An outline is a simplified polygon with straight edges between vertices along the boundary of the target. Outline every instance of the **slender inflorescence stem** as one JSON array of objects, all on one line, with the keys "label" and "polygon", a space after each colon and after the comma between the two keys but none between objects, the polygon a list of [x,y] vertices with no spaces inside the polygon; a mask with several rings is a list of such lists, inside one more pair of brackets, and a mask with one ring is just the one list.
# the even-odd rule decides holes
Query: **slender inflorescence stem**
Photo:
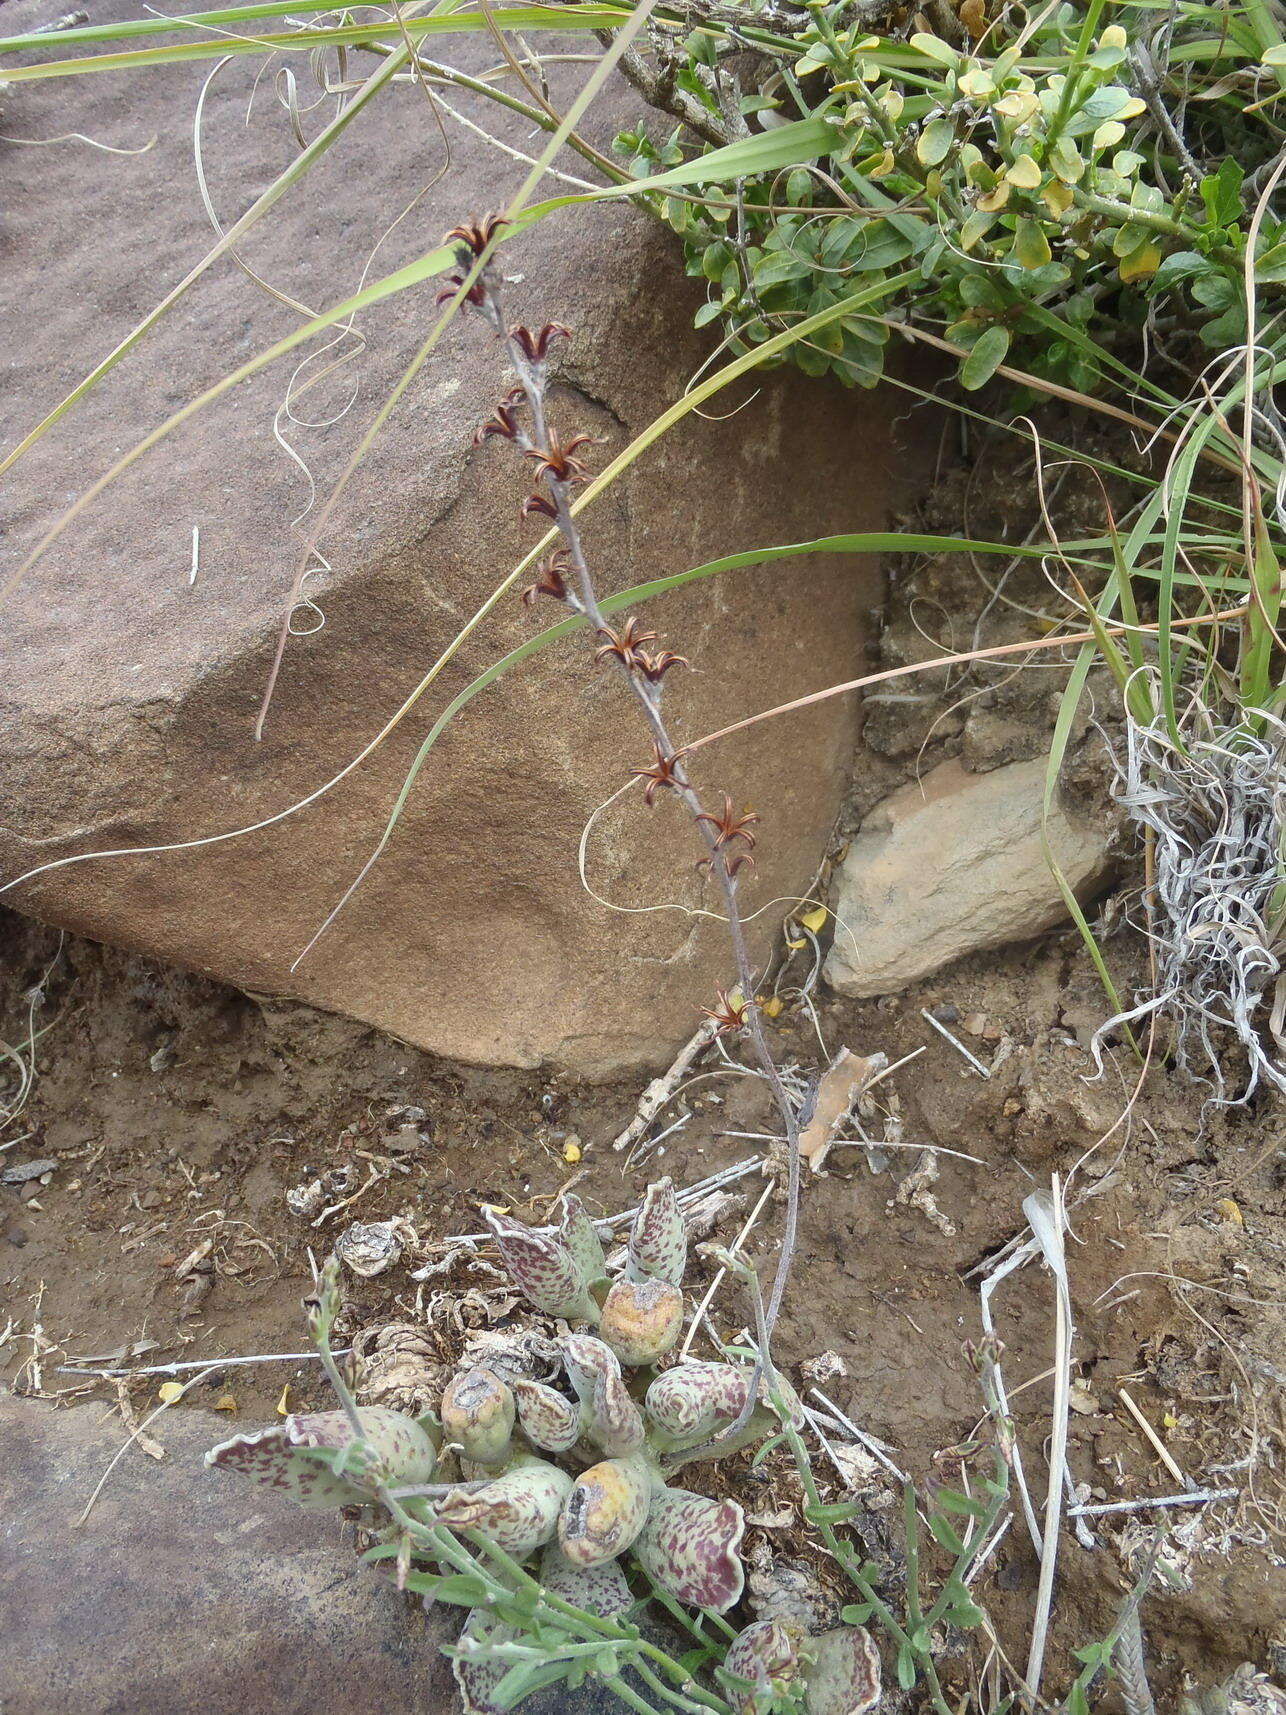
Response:
[{"label": "slender inflorescence stem", "polygon": [[[535,334],[507,322],[494,269],[486,265],[465,294],[502,339],[510,366],[519,385],[479,433],[509,439],[537,468],[540,486],[523,511],[552,519],[565,547],[545,562],[541,577],[524,599],[547,594],[583,616],[597,639],[596,660],[610,660],[629,686],[652,736],[655,760],[649,769],[635,771],[648,780],[645,799],[650,805],[661,786],[673,792],[686,809],[708,854],[702,861],[716,879],[723,896],[741,999],[731,999],[721,990],[715,1019],[721,1030],[744,1029],[778,1107],[787,1143],[788,1176],[786,1212],[781,1252],[766,1309],[766,1328],[770,1334],[778,1317],[797,1242],[800,1181],[798,1117],[767,1044],[755,995],[755,977],[739,904],[739,869],[751,862],[753,814],[736,817],[730,797],[718,816],[706,808],[684,764],[684,750],[673,742],[661,711],[665,672],[687,661],[662,650],[651,656],[640,646],[656,638],[630,621],[619,633],[610,628],[602,612],[571,501],[571,491],[586,475],[575,453],[588,436],[561,442],[548,421],[548,345],[568,331],[552,323]],[[494,226],[486,221],[448,234],[461,245],[462,282],[492,237]],[[531,425],[525,428],[517,413],[525,406]]]}]

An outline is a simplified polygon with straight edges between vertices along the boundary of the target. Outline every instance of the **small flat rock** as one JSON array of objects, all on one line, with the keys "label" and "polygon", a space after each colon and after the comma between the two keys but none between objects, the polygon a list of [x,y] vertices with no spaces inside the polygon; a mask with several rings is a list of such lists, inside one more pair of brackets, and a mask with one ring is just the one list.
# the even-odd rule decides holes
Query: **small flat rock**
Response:
[{"label": "small flat rock", "polygon": [[[835,904],[838,927],[826,967],[827,979],[843,993],[864,998],[898,991],[965,955],[1034,937],[1066,919],[1066,907],[1043,853],[1041,822],[1047,760],[1040,758],[973,775],[955,761],[943,763],[922,779],[898,790],[871,812],[840,866]],[[1077,895],[1088,895],[1108,875],[1107,828],[1075,817],[1056,800],[1047,828],[1053,853]]]}]

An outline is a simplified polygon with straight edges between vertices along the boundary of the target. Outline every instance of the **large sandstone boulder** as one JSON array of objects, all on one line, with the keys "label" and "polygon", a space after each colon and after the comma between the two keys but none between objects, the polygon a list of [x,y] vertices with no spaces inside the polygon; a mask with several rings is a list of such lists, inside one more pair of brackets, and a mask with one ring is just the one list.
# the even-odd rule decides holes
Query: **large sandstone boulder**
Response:
[{"label": "large sandstone boulder", "polygon": [[[1038,758],[978,774],[968,773],[959,761],[947,761],[893,793],[869,814],[836,873],[835,937],[824,969],[828,980],[844,994],[865,997],[897,992],[964,955],[1035,937],[1068,917],[1065,902],[1047,860],[1042,828],[1047,758]],[[1050,850],[1075,893],[1085,895],[1106,877],[1108,830],[1104,822],[1081,817],[1056,798],[1045,828]]]},{"label": "large sandstone boulder", "polygon": [[[524,482],[506,445],[472,449],[471,435],[507,384],[492,337],[478,321],[456,323],[394,413],[320,540],[330,566],[311,575],[262,743],[252,733],[299,547],[307,485],[272,435],[292,369],[279,364],[191,420],[86,509],[21,583],[8,606],[0,698],[0,879],[73,854],[200,841],[269,818],[322,787],[366,746],[537,533],[517,516]],[[720,927],[672,907],[716,903],[694,874],[692,835],[670,803],[647,813],[634,794],[597,824],[588,879],[613,904],[672,908],[621,915],[581,889],[576,850],[586,819],[650,750],[635,711],[611,675],[590,670],[580,641],[551,649],[484,692],[447,733],[421,775],[386,854],[327,935],[297,968],[297,956],[370,854],[429,722],[473,676],[556,613],[531,614],[508,596],[386,744],[307,810],[238,840],[60,867],[3,896],[33,916],[260,991],[348,1013],[433,1050],[481,1063],[558,1063],[591,1076],[665,1055],[686,1033],[729,963]],[[24,138],[78,131],[139,155],[0,145],[6,228],[0,291],[9,432],[30,428],[175,283],[212,242],[192,172],[192,117],[205,66],[16,85],[6,98],[5,131]],[[587,540],[606,591],[748,548],[884,523],[893,404],[780,373],[740,387],[648,452],[587,517]],[[556,426],[604,436],[603,461],[677,397],[708,354],[673,239],[643,211],[570,209],[505,249],[513,311],[574,327],[556,395]],[[730,573],[650,605],[647,616],[694,668],[667,681],[676,731],[689,737],[860,671],[865,612],[880,594],[873,562],[818,557]],[[176,407],[299,322],[226,259],[14,469],[2,570],[8,571],[94,477]],[[443,143],[421,90],[399,86],[356,120],[339,145],[243,244],[244,261],[276,289],[317,308],[354,291],[376,242],[444,164]],[[760,728],[701,756],[698,782],[762,814],[751,910],[808,887],[837,807],[856,719],[848,698]],[[324,495],[430,325],[435,282],[368,312],[363,350],[295,404],[314,423],[357,401],[329,430],[282,425]],[[239,59],[217,76],[204,106],[203,156],[219,216],[232,220],[292,157],[291,126],[264,83],[244,124],[255,64]],[[526,169],[450,119],[447,173],[380,245],[371,278],[409,261],[458,219],[504,203]],[[469,111],[513,147],[533,146],[523,123],[491,105]],[[602,143],[634,112],[632,95],[617,90],[589,129]],[[8,29],[47,20],[41,0],[10,0]],[[458,63],[491,64],[495,50],[453,38]],[[783,908],[774,904],[752,927],[763,949]],[[93,22],[137,10],[104,0]],[[199,573],[190,584],[193,527],[199,528]]]}]

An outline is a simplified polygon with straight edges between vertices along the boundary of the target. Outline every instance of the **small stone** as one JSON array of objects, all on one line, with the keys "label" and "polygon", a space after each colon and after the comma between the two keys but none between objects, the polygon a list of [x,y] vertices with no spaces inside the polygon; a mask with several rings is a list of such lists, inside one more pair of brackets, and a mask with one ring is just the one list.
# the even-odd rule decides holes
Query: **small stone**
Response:
[{"label": "small stone", "polygon": [[10,1244],[17,1248],[23,1248],[28,1242],[28,1236],[23,1228],[16,1226],[10,1226],[5,1235]]},{"label": "small stone", "polygon": [[982,1012],[972,1012],[964,1017],[962,1021],[962,1027],[965,1032],[974,1037],[982,1037],[987,1027],[987,1018]]},{"label": "small stone", "polygon": [[[939,1023],[950,1026],[960,1021],[961,1016],[959,1007],[952,1003],[943,1003],[931,1008],[931,1016]],[[964,1028],[969,1028],[967,1020]]]},{"label": "small stone", "polygon": [[1071,1409],[1081,1415],[1090,1416],[1097,1415],[1101,1409],[1101,1404],[1097,1396],[1093,1394],[1084,1382],[1076,1381],[1069,1390],[1068,1402]]},{"label": "small stone", "polygon": [[1023,1105],[1019,1098],[1012,1096],[1005,1099],[1002,1111],[1005,1117],[1014,1117],[1023,1111]]},{"label": "small stone", "polygon": [[1031,938],[1067,919],[1067,906],[1045,858],[1044,834],[1073,891],[1087,898],[1108,876],[1106,817],[1094,822],[1076,817],[1055,799],[1045,828],[1043,813],[1047,761],[1038,757],[981,774],[968,774],[958,761],[948,761],[886,798],[867,815],[838,872],[834,906],[838,928],[824,968],[828,979],[841,993],[858,997],[882,996],[905,988],[964,955]]}]

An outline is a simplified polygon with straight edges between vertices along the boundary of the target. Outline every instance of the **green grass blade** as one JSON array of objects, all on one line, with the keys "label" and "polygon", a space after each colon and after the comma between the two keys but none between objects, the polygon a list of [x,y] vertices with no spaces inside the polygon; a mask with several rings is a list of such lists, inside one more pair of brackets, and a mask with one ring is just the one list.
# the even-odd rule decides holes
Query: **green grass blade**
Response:
[{"label": "green grass blade", "polygon": [[[434,37],[485,31],[487,23],[478,12],[453,13],[406,19],[400,27],[387,21],[239,37],[224,34],[161,47],[131,50],[3,68],[4,81],[15,83],[94,73],[144,70],[159,66],[233,56],[294,51],[308,53],[323,47],[355,47],[370,43],[404,45],[403,29],[413,44]],[[559,32],[609,30],[620,27],[631,16],[627,8],[534,6],[499,8],[492,15],[497,28],[516,31],[555,30]],[[6,51],[6,44],[0,41],[0,52]]]}]

